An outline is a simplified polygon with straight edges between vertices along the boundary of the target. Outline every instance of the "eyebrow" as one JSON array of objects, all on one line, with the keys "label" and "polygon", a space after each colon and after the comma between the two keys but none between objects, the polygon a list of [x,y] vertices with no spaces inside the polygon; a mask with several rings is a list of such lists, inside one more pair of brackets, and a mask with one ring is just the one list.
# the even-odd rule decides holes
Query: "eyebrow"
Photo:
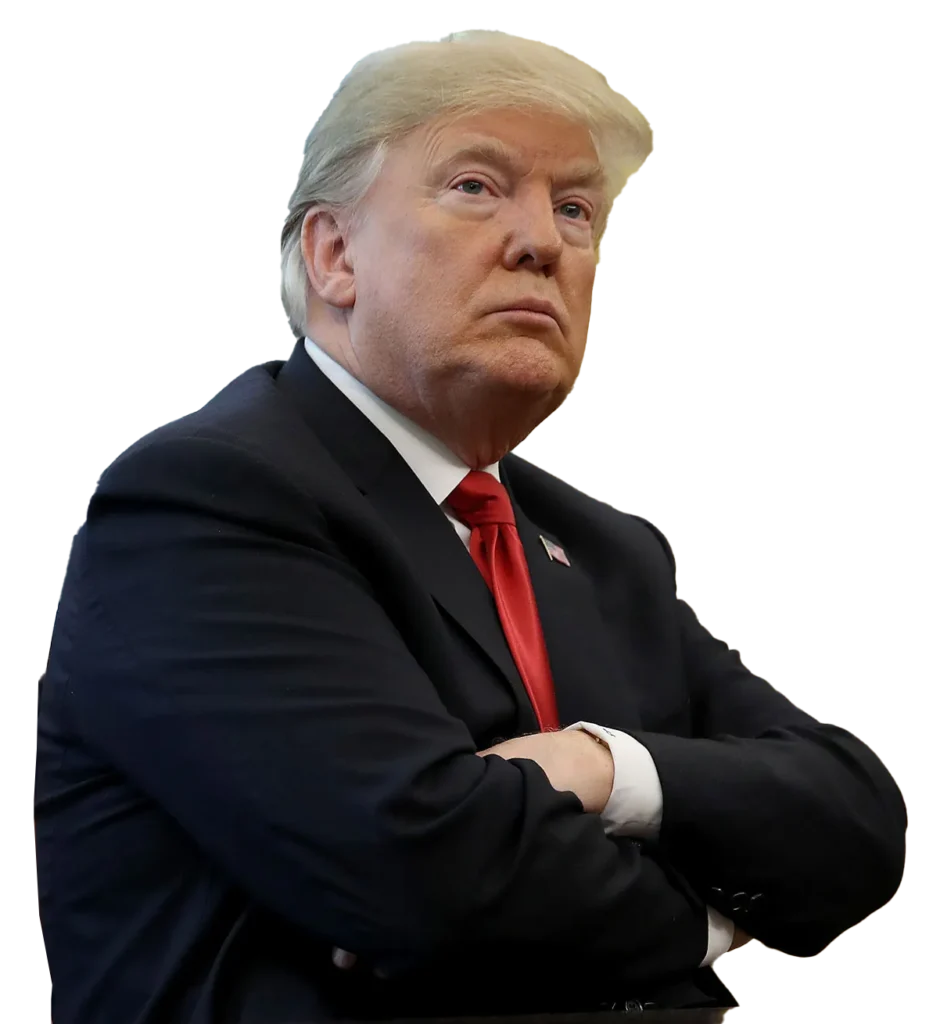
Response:
[{"label": "eyebrow", "polygon": [[[434,168],[435,175],[442,173],[455,164],[469,160],[480,160],[508,171],[514,171],[517,165],[515,157],[510,149],[500,142],[493,140],[466,144],[436,164]],[[582,164],[568,172],[554,177],[554,183],[566,186],[574,186],[602,188],[605,180],[603,168],[597,163],[586,165]]]}]

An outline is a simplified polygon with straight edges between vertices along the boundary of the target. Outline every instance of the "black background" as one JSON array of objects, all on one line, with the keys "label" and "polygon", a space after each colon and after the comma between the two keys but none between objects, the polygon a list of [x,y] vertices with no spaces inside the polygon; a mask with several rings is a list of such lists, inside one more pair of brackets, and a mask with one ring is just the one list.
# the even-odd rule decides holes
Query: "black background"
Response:
[{"label": "black background", "polygon": [[[761,673],[789,689],[815,714],[866,732],[909,794],[923,777],[931,681],[909,640],[911,603],[905,581],[917,560],[908,515],[897,494],[909,470],[894,424],[896,391],[878,309],[860,302],[856,276],[871,245],[856,216],[863,185],[846,173],[853,143],[839,74],[823,75],[836,57],[800,38],[801,94],[813,96],[813,115],[782,86],[793,64],[763,47],[722,47],[720,33],[678,46],[655,31],[614,41],[596,29],[572,36],[577,20],[537,29],[608,65],[609,75],[657,114],[659,149],[648,171],[618,205],[584,379],[564,410],[521,453],[666,526],[680,550],[680,585],[715,631],[725,631]],[[31,269],[40,295],[32,309],[34,341],[6,358],[8,394],[29,396],[32,483],[25,518],[40,556],[30,570],[35,647],[45,647],[66,545],[100,466],[141,431],[201,404],[250,362],[286,354],[289,341],[267,292],[268,233],[276,229],[307,121],[358,49],[406,34],[412,27],[275,30],[266,47],[236,26],[185,26],[134,33],[99,61],[86,57],[48,118],[54,129],[34,231],[44,254]],[[928,945],[836,946],[809,962],[752,950],[719,968],[749,1007],[927,1007]],[[923,872],[864,935],[932,935]]]}]

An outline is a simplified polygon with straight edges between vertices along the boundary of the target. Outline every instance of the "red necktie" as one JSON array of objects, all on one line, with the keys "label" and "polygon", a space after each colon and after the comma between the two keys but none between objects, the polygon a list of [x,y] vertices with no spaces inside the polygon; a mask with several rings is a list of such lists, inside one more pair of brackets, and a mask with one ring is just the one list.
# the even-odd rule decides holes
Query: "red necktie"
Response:
[{"label": "red necktie", "polygon": [[470,552],[494,597],[504,632],[517,667],[530,697],[541,731],[558,730],[559,720],[549,660],[523,548],[515,523],[515,518],[506,488],[490,474],[482,471],[470,471],[447,499],[456,517],[471,527]]}]

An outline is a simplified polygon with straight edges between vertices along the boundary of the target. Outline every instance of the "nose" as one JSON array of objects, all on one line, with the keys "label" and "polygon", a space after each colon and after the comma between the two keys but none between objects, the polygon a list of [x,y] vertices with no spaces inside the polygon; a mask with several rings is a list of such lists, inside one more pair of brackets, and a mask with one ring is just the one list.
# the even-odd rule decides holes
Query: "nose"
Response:
[{"label": "nose", "polygon": [[549,266],[557,262],[561,255],[564,243],[560,233],[551,199],[547,196],[528,196],[512,204],[511,221],[505,255],[506,266],[511,269],[526,261],[530,261],[537,267]]}]

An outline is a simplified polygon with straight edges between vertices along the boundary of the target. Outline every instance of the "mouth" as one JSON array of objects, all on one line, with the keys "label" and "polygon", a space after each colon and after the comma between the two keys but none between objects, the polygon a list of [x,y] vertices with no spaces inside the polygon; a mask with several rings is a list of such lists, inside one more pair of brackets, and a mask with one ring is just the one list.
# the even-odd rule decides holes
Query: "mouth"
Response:
[{"label": "mouth", "polygon": [[495,311],[495,314],[506,317],[519,320],[530,324],[551,327],[559,327],[557,320],[551,315],[545,312],[534,310],[527,308],[509,308]]},{"label": "mouth", "polygon": [[495,311],[511,314],[525,313],[542,314],[561,326],[562,320],[559,310],[553,302],[547,298],[535,295],[520,296],[508,305]]}]

